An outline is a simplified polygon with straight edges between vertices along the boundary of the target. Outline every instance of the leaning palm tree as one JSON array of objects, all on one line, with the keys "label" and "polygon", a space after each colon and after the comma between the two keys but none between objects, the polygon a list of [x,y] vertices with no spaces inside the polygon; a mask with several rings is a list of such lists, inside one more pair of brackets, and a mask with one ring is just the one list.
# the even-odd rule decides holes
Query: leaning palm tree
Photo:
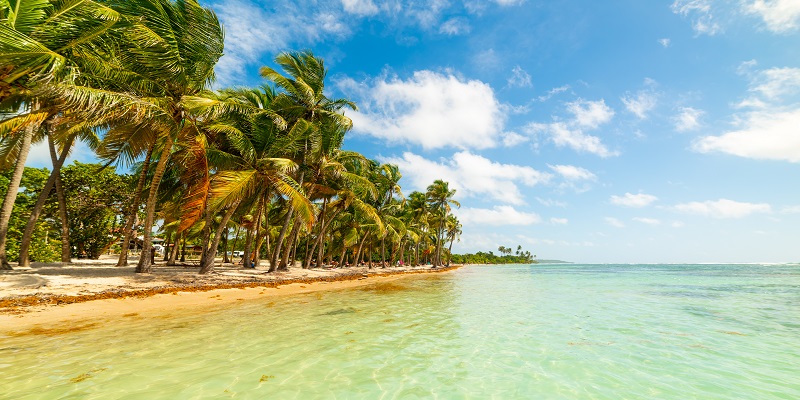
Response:
[{"label": "leaning palm tree", "polygon": [[94,85],[56,85],[52,93],[72,108],[81,110],[85,118],[95,120],[111,128],[103,140],[110,146],[131,141],[130,132],[144,132],[140,140],[133,144],[141,154],[155,142],[160,150],[146,202],[142,253],[135,271],[147,273],[151,270],[152,233],[158,188],[176,142],[180,140],[189,141],[200,134],[197,118],[190,113],[184,99],[201,93],[214,79],[214,66],[222,54],[223,46],[222,28],[214,12],[199,5],[196,0],[107,0],[109,6],[127,17],[116,32],[119,36],[119,49],[111,61],[116,68],[110,73],[100,75]]},{"label": "leaning palm tree", "polygon": [[1,0],[0,5],[0,110],[21,114],[23,118],[15,118],[15,129],[0,126],[0,134],[4,147],[10,148],[15,160],[14,172],[0,212],[0,269],[10,269],[6,256],[5,248],[10,216],[34,134],[50,114],[40,109],[42,89],[56,82],[72,82],[82,79],[90,70],[100,68],[103,63],[103,54],[114,52],[108,32],[120,19],[119,13],[107,6],[95,1]]}]

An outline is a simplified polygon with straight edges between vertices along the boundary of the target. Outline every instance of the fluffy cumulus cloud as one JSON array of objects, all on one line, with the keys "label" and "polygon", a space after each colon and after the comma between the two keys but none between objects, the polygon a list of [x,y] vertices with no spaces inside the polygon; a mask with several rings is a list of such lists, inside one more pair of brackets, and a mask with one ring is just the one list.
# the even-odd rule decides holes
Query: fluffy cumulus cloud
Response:
[{"label": "fluffy cumulus cloud", "polygon": [[418,155],[408,152],[404,153],[401,157],[385,157],[379,158],[381,162],[397,164],[403,172],[403,179],[410,181],[409,189],[423,191],[436,179],[441,179],[449,182],[451,187],[457,191],[457,197],[477,197],[496,201],[507,204],[524,204],[525,200],[519,188],[520,185],[531,186],[546,183],[553,178],[551,174],[538,171],[530,167],[510,164],[501,164],[466,151],[455,153],[450,159],[444,159],[439,162],[426,159]]},{"label": "fluffy cumulus cloud", "polygon": [[579,152],[587,152],[603,157],[617,156],[619,153],[608,148],[599,137],[587,134],[585,130],[593,130],[610,121],[616,113],[606,105],[604,100],[590,101],[580,99],[566,104],[566,110],[571,116],[570,120],[547,123],[530,123],[524,128],[527,133],[533,135],[543,134],[548,136],[557,147],[568,147]]},{"label": "fluffy cumulus cloud", "polygon": [[673,210],[683,213],[698,215],[720,219],[725,219],[742,218],[757,213],[771,213],[771,205],[764,203],[755,203],[739,202],[727,199],[720,199],[715,201],[693,202],[678,204],[672,207]]},{"label": "fluffy cumulus cloud", "polygon": [[800,162],[800,136],[797,131],[800,126],[800,109],[784,112],[762,112],[749,114],[741,129],[728,132],[719,136],[710,136],[702,137],[693,144],[693,149],[701,153],[718,152],[726,153],[746,158],[780,160],[796,163]]},{"label": "fluffy cumulus cloud", "polygon": [[540,223],[541,219],[537,214],[531,213],[521,212],[510,206],[504,205],[496,206],[491,209],[471,208],[462,208],[453,211],[465,226],[470,225],[491,225],[495,226],[510,225],[530,225]]},{"label": "fluffy cumulus cloud", "polygon": [[552,217],[554,218],[550,218],[550,223],[553,225],[567,225],[568,223],[568,219],[566,218],[560,218]]},{"label": "fluffy cumulus cloud", "polygon": [[590,171],[586,169],[580,167],[569,165],[549,165],[548,163],[548,167],[561,176],[566,180],[570,181],[585,180],[596,180],[596,175]]},{"label": "fluffy cumulus cloud", "polygon": [[720,152],[747,158],[800,162],[800,135],[796,134],[800,122],[800,105],[797,101],[797,97],[800,93],[800,68],[773,68],[751,74],[751,80],[749,92],[750,96],[737,106],[744,111],[735,118],[736,128],[717,136],[707,136],[699,138],[693,145],[693,150],[704,153]]},{"label": "fluffy cumulus cloud", "polygon": [[360,105],[360,111],[348,114],[354,121],[354,132],[369,135],[394,143],[407,143],[420,145],[426,149],[453,147],[464,149],[480,149],[494,147],[502,140],[506,112],[495,96],[493,89],[485,82],[463,79],[451,74],[445,74],[429,71],[417,71],[407,81],[394,77],[384,77],[361,83],[346,79],[339,82],[339,88]]},{"label": "fluffy cumulus cloud", "polygon": [[747,11],[761,17],[769,30],[779,33],[786,33],[797,30],[800,25],[800,2],[793,0],[756,0],[751,2],[747,2],[745,6]]},{"label": "fluffy cumulus cloud", "polygon": [[662,38],[658,40],[658,42],[662,47],[666,48],[670,47],[671,43],[671,39],[667,38]]},{"label": "fluffy cumulus cloud", "polygon": [[628,207],[641,208],[650,205],[658,199],[656,196],[641,193],[637,194],[625,193],[623,196],[612,195],[610,199],[611,204]]},{"label": "fluffy cumulus cloud", "polygon": [[700,118],[705,114],[704,111],[689,107],[682,107],[677,115],[674,117],[675,129],[680,132],[684,132],[694,130],[700,127]]},{"label": "fluffy cumulus cloud", "polygon": [[586,128],[595,129],[601,125],[609,122],[615,113],[611,108],[606,105],[603,99],[596,101],[588,101],[580,99],[573,102],[567,103],[567,111],[574,115],[573,121],[577,125]]}]

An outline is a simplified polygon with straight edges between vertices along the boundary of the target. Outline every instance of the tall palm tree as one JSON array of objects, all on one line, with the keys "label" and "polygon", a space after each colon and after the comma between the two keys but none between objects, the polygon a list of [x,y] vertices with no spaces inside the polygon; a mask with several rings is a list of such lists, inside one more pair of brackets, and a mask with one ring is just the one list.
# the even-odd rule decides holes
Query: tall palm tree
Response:
[{"label": "tall palm tree", "polygon": [[[307,165],[313,164],[313,159],[325,155],[325,144],[338,143],[341,147],[341,136],[352,127],[352,121],[342,113],[343,108],[357,109],[354,103],[345,99],[329,99],[324,92],[325,80],[327,73],[323,60],[315,56],[309,51],[280,53],[275,60],[287,75],[265,66],[261,68],[261,75],[276,85],[281,92],[272,102],[272,109],[286,120],[289,125],[302,124],[308,128],[306,137],[293,158],[300,165],[295,180],[303,186],[306,182]],[[289,250],[298,236],[300,225],[295,224],[287,238],[287,229],[295,214],[294,208],[290,205],[270,258],[271,270],[276,266],[279,256],[284,264]],[[309,197],[313,197],[313,193],[305,193]]]},{"label": "tall palm tree", "polygon": [[451,208],[450,204],[460,207],[460,203],[452,198],[457,191],[449,188],[449,183],[441,180],[437,180],[427,188],[426,196],[429,205],[437,215],[438,225],[435,234],[436,244],[434,262],[434,266],[442,266],[441,260],[442,242],[444,238],[446,221]]}]

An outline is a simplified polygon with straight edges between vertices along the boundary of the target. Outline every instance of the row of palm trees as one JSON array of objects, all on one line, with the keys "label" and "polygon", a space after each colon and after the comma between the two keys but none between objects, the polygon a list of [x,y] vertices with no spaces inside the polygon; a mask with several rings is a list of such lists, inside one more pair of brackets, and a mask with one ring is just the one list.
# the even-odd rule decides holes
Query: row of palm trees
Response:
[{"label": "row of palm trees", "polygon": [[[47,140],[54,168],[29,219],[31,231],[51,190],[60,193],[59,170],[76,141],[85,141],[107,165],[136,168],[139,178],[126,216],[119,265],[127,265],[127,250],[140,212],[143,249],[135,271],[152,271],[152,231],[157,219],[163,219],[162,229],[174,244],[195,237],[202,245],[201,273],[212,270],[220,242],[229,238],[230,228],[244,232],[245,265],[268,257],[271,271],[284,269],[301,259],[305,268],[331,260],[360,262],[380,259],[382,264],[404,262],[443,264],[443,247],[449,239],[450,247],[460,234],[460,225],[450,210],[455,192],[444,181],[435,181],[425,193],[415,192],[404,200],[398,182],[402,176],[395,165],[381,164],[341,147],[352,122],[344,112],[357,106],[346,99],[330,99],[324,93],[326,70],[322,60],[307,52],[282,53],[274,60],[282,72],[264,66],[260,72],[266,83],[258,87],[209,90],[214,78],[214,66],[223,52],[223,30],[215,14],[191,0],[0,0],[0,110],[6,111],[0,124],[0,163],[14,170],[0,213],[0,268],[10,269],[5,250],[9,219],[31,143]],[[62,231],[62,261],[69,261],[68,231]],[[18,264],[27,265],[30,259],[24,234]],[[178,245],[167,258],[174,263]]]}]

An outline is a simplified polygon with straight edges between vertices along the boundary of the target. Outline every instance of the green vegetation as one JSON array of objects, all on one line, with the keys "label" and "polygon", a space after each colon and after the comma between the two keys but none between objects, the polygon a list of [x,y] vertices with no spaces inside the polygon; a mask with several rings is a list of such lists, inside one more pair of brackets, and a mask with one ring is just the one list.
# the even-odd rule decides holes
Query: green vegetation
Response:
[{"label": "green vegetation", "polygon": [[482,252],[478,252],[474,254],[466,254],[462,255],[456,254],[452,254],[452,262],[460,264],[522,264],[539,263],[536,259],[536,255],[532,255],[529,251],[524,251],[521,245],[517,245],[516,251],[504,246],[499,246],[498,251],[501,255],[497,255],[490,251],[488,253]]},{"label": "green vegetation", "polygon": [[[322,60],[308,51],[280,53],[274,60],[281,70],[262,67],[263,84],[257,87],[210,90],[214,66],[223,53],[223,31],[215,14],[192,0],[101,0],[73,2],[50,0],[0,0],[0,167],[4,199],[0,215],[0,269],[10,269],[9,259],[20,264],[58,259],[67,263],[72,257],[97,257],[120,242],[119,266],[127,265],[128,244],[142,236],[137,272],[151,272],[154,252],[152,238],[154,225],[167,242],[164,258],[170,265],[186,259],[188,250],[198,249],[201,274],[212,270],[219,247],[227,259],[227,251],[244,249],[245,266],[258,265],[262,259],[270,260],[270,271],[284,269],[300,260],[305,268],[327,264],[449,263],[450,250],[462,231],[450,208],[459,205],[447,183],[437,179],[424,193],[414,192],[404,197],[398,183],[402,175],[396,166],[373,161],[361,154],[343,149],[344,140],[353,123],[343,112],[357,106],[347,99],[329,99],[325,94],[326,69]],[[53,167],[49,171],[24,168],[31,144],[47,142]],[[62,167],[75,142],[84,141],[104,164],[74,164]],[[115,173],[131,167],[131,176]]]}]

